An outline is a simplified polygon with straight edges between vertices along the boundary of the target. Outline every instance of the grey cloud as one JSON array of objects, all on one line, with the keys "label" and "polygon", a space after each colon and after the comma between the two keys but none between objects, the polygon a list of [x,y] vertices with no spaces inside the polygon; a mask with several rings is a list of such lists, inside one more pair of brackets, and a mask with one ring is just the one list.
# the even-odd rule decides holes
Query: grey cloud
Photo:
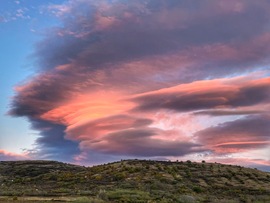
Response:
[{"label": "grey cloud", "polygon": [[182,112],[215,108],[217,108],[220,106],[224,106],[232,108],[239,107],[257,105],[255,104],[265,103],[269,102],[270,98],[270,88],[268,83],[263,83],[261,84],[245,84],[247,85],[237,87],[233,86],[229,88],[221,89],[213,87],[212,88],[210,83],[208,90],[196,91],[191,92],[179,89],[178,91],[176,90],[170,93],[151,93],[147,95],[139,96],[132,100],[139,105],[133,110],[142,111],[151,111],[159,109],[168,109]]},{"label": "grey cloud", "polygon": [[[128,1],[102,1],[109,2],[106,10],[100,1],[75,1],[70,4],[70,12],[62,17],[62,25],[49,31],[43,40],[37,44],[35,52],[37,71],[41,74],[26,83],[24,88],[18,91],[11,104],[10,114],[14,116],[26,116],[41,133],[37,141],[37,148],[41,149],[40,154],[45,153],[46,157],[62,154],[66,159],[79,152],[78,143],[65,140],[65,126],[46,121],[40,119],[41,115],[59,106],[63,101],[67,101],[75,95],[81,93],[94,91],[100,88],[107,90],[124,89],[132,93],[143,92],[171,86],[187,82],[231,75],[260,69],[259,66],[269,64],[269,24],[269,2],[265,1],[228,1],[221,6],[222,1],[203,1],[150,0],[144,1],[140,0]],[[222,105],[227,105],[232,107],[247,106],[269,101],[269,87],[243,87],[237,95],[227,97],[227,91],[217,90],[213,93],[203,93],[187,95],[183,95],[176,93],[150,96],[137,98],[140,110],[154,110],[162,108],[178,111],[188,111],[209,109]],[[135,133],[141,133],[146,136],[143,144],[140,139],[134,139],[133,148],[127,149],[127,153],[141,156],[145,153],[150,156],[159,155],[180,155],[193,151],[193,144],[166,141],[162,142],[149,137],[152,131],[142,131],[138,130],[149,124],[151,120],[139,119],[130,125],[138,132],[124,131],[119,134],[113,134],[106,139],[113,143],[112,135],[123,144],[133,139]],[[166,63],[160,67],[153,66],[148,67],[150,74],[142,73],[136,74],[137,66],[124,68],[124,64],[139,62],[143,63],[150,58],[157,61],[175,54],[188,60],[193,65],[187,66],[176,63],[174,68]],[[162,82],[150,79],[155,70],[159,71]],[[237,2],[243,4],[243,9],[239,11],[233,10]],[[68,65],[67,69],[59,71],[56,67],[60,65]],[[228,51],[217,51],[214,47],[226,47]],[[95,78],[102,87],[88,81]],[[122,75],[112,74],[118,70]],[[90,128],[96,128],[94,123],[90,124]],[[109,148],[108,152],[119,153]],[[154,148],[147,151],[147,145]],[[232,8],[223,8],[232,4]],[[115,128],[109,124],[106,128]],[[100,71],[104,71],[98,79]]]},{"label": "grey cloud", "polygon": [[204,151],[198,147],[200,147],[200,145],[189,142],[174,141],[166,140],[161,140],[152,136],[160,134],[166,135],[167,132],[152,128],[141,128],[143,129],[125,130],[110,134],[103,138],[102,140],[93,142],[83,142],[82,145],[85,145],[90,148],[100,152],[105,153],[120,155],[140,156],[144,157],[161,156],[180,156],[191,153]]},{"label": "grey cloud", "polygon": [[202,111],[198,111],[193,114],[196,115],[204,115],[215,116],[219,116],[242,115],[260,114],[266,113],[264,112],[266,111],[254,110],[204,110]]},{"label": "grey cloud", "polygon": [[[261,36],[269,24],[267,8],[270,4],[264,1],[260,4],[249,1],[242,3],[245,7],[242,12],[219,12],[222,8],[219,3],[208,1],[204,3],[193,1],[188,3],[184,1],[176,2],[172,0],[166,2],[157,0],[141,1],[118,1],[111,3],[109,10],[102,10],[102,4],[84,1],[71,4],[71,9],[67,19],[64,18],[63,27],[52,30],[44,40],[38,44],[35,55],[38,61],[37,65],[43,73],[29,82],[32,86],[18,93],[14,98],[11,105],[11,114],[21,116],[36,116],[52,109],[57,103],[70,98],[73,92],[84,91],[96,87],[91,83],[84,84],[88,79],[96,76],[95,70],[107,70],[104,78],[97,82],[106,85],[102,88],[124,88],[128,86],[137,87],[136,91],[144,92],[146,87],[150,89],[162,88],[161,85],[168,86],[200,79],[219,77],[257,69],[259,64],[264,65],[268,63],[267,59],[269,51],[268,41],[258,42],[246,38]],[[112,73],[124,63],[143,60],[155,55],[159,56],[173,54],[177,52],[197,63],[189,68],[179,66],[173,73],[166,77],[164,73],[169,73],[172,67],[164,65],[164,67],[150,67],[154,70],[157,70],[167,83],[159,83],[155,81],[150,81],[142,75],[133,75],[121,83],[117,76],[111,77]],[[231,56],[223,58],[213,56],[216,50],[210,50],[213,44],[228,45],[230,49],[234,51],[239,50],[240,56]],[[120,22],[105,30],[95,31],[94,27],[98,23],[96,17],[97,13],[105,18],[114,17]],[[55,66],[68,64],[73,68],[63,71],[55,71]],[[130,67],[126,69],[127,73],[133,71]],[[125,17],[126,13],[130,13],[131,17]],[[195,49],[202,46],[206,48]],[[78,36],[84,33],[83,37]],[[142,84],[148,81],[147,85]],[[217,10],[209,11],[214,8]],[[211,101],[217,103],[220,101]],[[224,55],[221,51],[220,55]]]},{"label": "grey cloud", "polygon": [[35,143],[36,145],[36,149],[29,151],[32,157],[40,158],[45,159],[55,159],[61,161],[72,161],[75,155],[79,154],[80,152],[77,142],[65,139],[65,131],[66,127],[62,125],[58,124],[54,124],[50,122],[38,119],[32,119],[31,121],[32,127],[35,131],[36,130],[40,131],[39,136],[37,139]]},{"label": "grey cloud", "polygon": [[[187,3],[183,1],[176,2],[172,0],[166,2],[159,0],[142,1],[138,0],[136,1],[117,1],[113,3],[108,3],[109,9],[101,9],[102,5],[82,2],[84,4],[74,4],[70,12],[74,15],[74,19],[69,17],[64,22],[64,28],[55,29],[38,47],[37,52],[42,69],[46,70],[54,68],[55,66],[72,62],[80,66],[86,66],[90,70],[107,67],[110,68],[109,64],[133,60],[139,60],[149,56],[165,54],[187,49],[188,47],[208,45],[219,43],[237,43],[249,41],[251,37],[254,37],[264,33],[269,23],[269,16],[266,8],[270,5],[267,3],[257,4],[250,1],[245,3],[241,2],[245,7],[242,12],[222,12],[221,1],[205,1],[205,3],[194,1]],[[95,26],[99,23],[95,15],[98,14],[105,18],[114,18],[118,23],[104,30],[95,31]],[[81,12],[78,12],[78,8],[84,7]],[[214,66],[212,69],[221,69]],[[127,17],[128,12],[131,17]],[[83,37],[77,37],[83,34]],[[59,35],[59,32],[64,34]]]},{"label": "grey cloud", "polygon": [[120,131],[132,128],[140,128],[145,127],[151,124],[152,120],[150,119],[133,117],[128,115],[114,115],[116,116],[112,116],[94,120],[75,127],[67,130],[67,134],[68,138],[76,140],[91,140],[93,139],[101,133],[99,132],[106,131]]},{"label": "grey cloud", "polygon": [[[217,145],[217,147],[226,148],[244,149],[251,148],[263,148],[270,144],[270,125],[269,127],[270,120],[269,115],[255,115],[253,116],[248,116],[248,117],[229,122],[226,122],[217,126],[210,127],[201,131],[197,132],[195,135],[199,143],[206,145]],[[225,145],[221,144],[225,143]]]}]

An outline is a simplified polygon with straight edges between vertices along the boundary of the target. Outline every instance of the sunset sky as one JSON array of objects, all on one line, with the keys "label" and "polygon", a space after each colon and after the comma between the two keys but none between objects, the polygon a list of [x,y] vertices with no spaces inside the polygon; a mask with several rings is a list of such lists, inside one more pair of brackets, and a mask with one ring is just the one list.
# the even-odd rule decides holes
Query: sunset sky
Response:
[{"label": "sunset sky", "polygon": [[0,160],[41,159],[49,159],[85,165],[91,165],[132,158],[164,160],[184,160],[215,162],[248,166],[270,171],[270,1],[266,0],[122,0],[61,0],[47,1],[25,0],[2,0],[0,4],[1,96],[0,111]]}]

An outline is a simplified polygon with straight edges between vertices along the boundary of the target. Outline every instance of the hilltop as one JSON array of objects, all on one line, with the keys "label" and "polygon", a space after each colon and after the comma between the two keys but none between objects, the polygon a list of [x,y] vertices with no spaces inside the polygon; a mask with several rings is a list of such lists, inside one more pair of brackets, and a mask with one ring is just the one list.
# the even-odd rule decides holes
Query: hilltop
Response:
[{"label": "hilltop", "polygon": [[239,166],[225,165],[217,163],[197,163],[189,161],[183,162],[151,161],[141,160],[126,160],[122,161],[91,167],[86,167],[74,165],[53,161],[28,161],[0,162],[0,201],[15,200],[19,199],[36,200],[40,199],[47,200],[59,200],[83,202],[192,202],[232,202],[270,202],[270,173],[260,171],[256,169],[246,168]]}]

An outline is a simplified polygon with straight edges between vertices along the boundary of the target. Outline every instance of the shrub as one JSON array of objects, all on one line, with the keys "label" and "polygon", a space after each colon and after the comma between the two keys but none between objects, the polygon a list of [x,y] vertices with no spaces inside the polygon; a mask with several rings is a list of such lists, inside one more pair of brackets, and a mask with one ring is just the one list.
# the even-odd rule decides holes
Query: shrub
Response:
[{"label": "shrub", "polygon": [[198,186],[195,186],[193,189],[193,191],[197,193],[201,193],[202,192],[202,188]]},{"label": "shrub", "polygon": [[186,169],[188,170],[185,170],[186,174],[186,175],[189,179],[192,175],[190,171],[191,170]]},{"label": "shrub", "polygon": [[96,198],[81,197],[78,198],[73,202],[78,203],[104,203],[104,201],[100,199]]},{"label": "shrub", "polygon": [[102,175],[96,175],[95,178],[95,180],[99,181],[102,180]]},{"label": "shrub", "polygon": [[18,200],[18,198],[19,197],[15,196],[12,198],[14,201]]},{"label": "shrub", "polygon": [[179,197],[179,202],[182,203],[195,203],[196,201],[196,199],[192,196],[187,195],[183,195]]},{"label": "shrub", "polygon": [[125,190],[120,189],[118,190],[108,192],[108,199],[112,201],[121,202],[125,202],[129,203],[136,202],[146,202],[151,199],[150,198],[149,194],[145,192],[136,190]]},{"label": "shrub", "polygon": [[121,173],[117,173],[114,177],[114,180],[118,181],[123,180],[127,177],[126,173],[122,172]]}]

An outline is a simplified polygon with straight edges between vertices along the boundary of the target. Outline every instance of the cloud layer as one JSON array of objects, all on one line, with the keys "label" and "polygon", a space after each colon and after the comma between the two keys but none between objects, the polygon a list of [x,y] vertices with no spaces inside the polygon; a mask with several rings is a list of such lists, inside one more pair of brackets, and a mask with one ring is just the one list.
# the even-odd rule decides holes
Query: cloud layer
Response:
[{"label": "cloud layer", "polygon": [[[241,153],[254,149],[269,150],[269,102],[270,98],[269,57],[270,50],[269,13],[270,3],[264,0],[259,2],[234,0],[224,1],[191,1],[173,0],[97,1],[78,0],[67,2],[62,5],[51,5],[46,9],[62,21],[62,26],[54,27],[36,47],[35,55],[38,75],[16,88],[17,94],[13,99],[10,114],[14,116],[25,116],[29,118],[33,128],[40,131],[40,136],[36,142],[36,151],[32,156],[60,159],[72,161],[91,162],[93,154],[103,160],[125,157],[181,157],[196,154],[210,152],[212,158],[238,153],[241,159]],[[252,159],[266,159],[255,155]]]},{"label": "cloud layer", "polygon": [[25,160],[31,158],[26,154],[18,154],[9,152],[5,150],[1,150],[0,148],[0,160],[3,161],[19,160]]}]

